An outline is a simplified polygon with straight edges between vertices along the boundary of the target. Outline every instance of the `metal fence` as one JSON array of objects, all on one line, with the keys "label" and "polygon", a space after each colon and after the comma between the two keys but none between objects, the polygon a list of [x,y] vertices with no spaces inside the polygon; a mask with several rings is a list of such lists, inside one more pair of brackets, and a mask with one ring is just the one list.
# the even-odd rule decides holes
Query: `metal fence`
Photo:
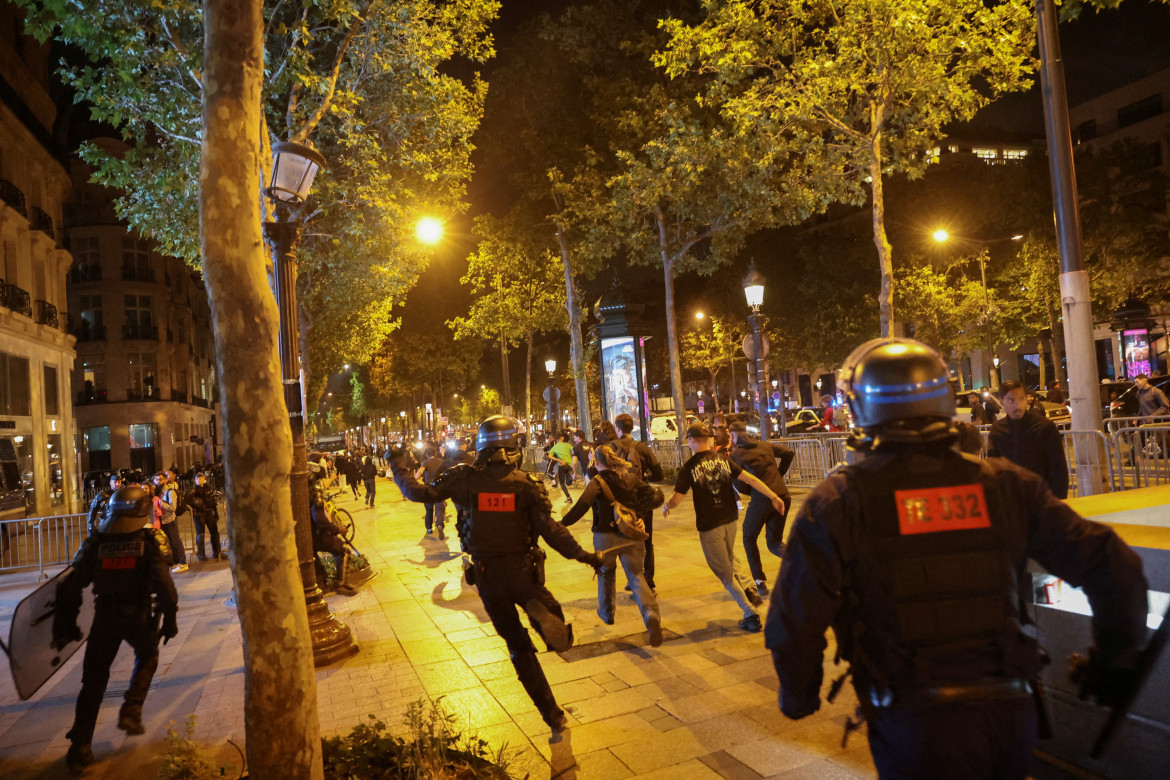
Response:
[{"label": "metal fence", "polygon": [[1114,476],[1116,490],[1148,487],[1170,483],[1170,426],[1145,426],[1124,428],[1115,431],[1111,437],[1112,451],[1111,470]]},{"label": "metal fence", "polygon": [[1061,436],[1069,473],[1069,497],[1079,497],[1117,490],[1117,476],[1112,468],[1111,445],[1103,432],[1095,430],[1061,430]]},{"label": "metal fence", "polygon": [[[29,518],[10,519],[0,521],[0,572],[19,569],[38,568],[40,575],[46,578],[45,567],[63,566],[71,562],[79,546],[88,534],[87,525],[88,513]],[[194,554],[194,526],[189,513],[176,519],[179,535],[188,554]]]}]

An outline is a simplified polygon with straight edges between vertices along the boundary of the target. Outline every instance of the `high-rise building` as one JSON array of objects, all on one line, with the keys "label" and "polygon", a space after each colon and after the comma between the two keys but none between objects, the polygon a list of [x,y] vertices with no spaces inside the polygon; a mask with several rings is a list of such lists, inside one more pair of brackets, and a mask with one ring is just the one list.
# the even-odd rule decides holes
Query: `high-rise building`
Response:
[{"label": "high-rise building", "polygon": [[11,5],[0,6],[0,270],[0,518],[23,515],[34,516],[79,511],[80,498],[73,416],[68,379],[75,360],[74,338],[67,333],[65,276],[72,259],[60,243],[61,210],[70,186],[65,160],[51,135],[58,112],[50,94],[51,63],[48,48],[21,34],[23,17]]}]

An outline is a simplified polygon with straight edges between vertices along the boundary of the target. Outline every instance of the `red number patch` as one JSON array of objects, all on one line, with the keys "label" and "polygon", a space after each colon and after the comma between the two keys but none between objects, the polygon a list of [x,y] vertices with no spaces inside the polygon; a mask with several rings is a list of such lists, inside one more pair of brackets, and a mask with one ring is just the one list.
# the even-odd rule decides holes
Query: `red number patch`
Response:
[{"label": "red number patch", "polygon": [[110,557],[101,559],[101,568],[105,570],[116,570],[131,569],[135,568],[137,561],[137,557]]},{"label": "red number patch", "polygon": [[894,492],[901,535],[982,528],[990,528],[990,523],[982,484],[966,485]]},{"label": "red number patch", "polygon": [[509,493],[478,493],[478,510],[485,512],[510,512],[515,511],[515,494]]}]

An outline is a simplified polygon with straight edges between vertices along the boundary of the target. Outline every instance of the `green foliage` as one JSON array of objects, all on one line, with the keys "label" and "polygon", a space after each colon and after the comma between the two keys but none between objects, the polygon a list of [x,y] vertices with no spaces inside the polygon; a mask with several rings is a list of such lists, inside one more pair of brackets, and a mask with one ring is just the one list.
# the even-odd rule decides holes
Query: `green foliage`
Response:
[{"label": "green foliage", "polygon": [[742,339],[747,331],[746,325],[740,322],[729,321],[710,315],[684,331],[680,340],[680,358],[683,368],[707,372],[713,382],[717,382],[718,373],[729,366],[734,358],[738,357],[741,352]]},{"label": "green foliage", "polygon": [[440,390],[447,396],[469,384],[479,374],[479,361],[482,354],[482,344],[468,341],[457,341],[448,333],[426,333],[402,332],[385,340],[368,367],[370,386],[381,396],[413,400],[420,398],[432,398],[446,405],[445,399],[437,398]]},{"label": "green foliage", "polygon": [[821,198],[860,204],[872,199],[874,232],[882,278],[879,300],[883,332],[890,333],[893,321],[893,254],[885,233],[883,178],[896,171],[920,176],[948,123],[966,120],[998,94],[1028,87],[1035,24],[1029,6],[1022,3],[983,4],[982,0],[735,0],[707,1],[707,20],[694,27],[674,18],[662,21],[672,40],[658,59],[673,76],[694,72],[713,74],[715,82],[702,99],[720,108],[740,136],[752,136],[777,147],[806,149],[816,162],[802,180],[811,192],[804,193],[808,203]]},{"label": "green foliage", "polygon": [[196,715],[189,714],[182,735],[175,730],[173,720],[168,727],[166,739],[167,748],[156,775],[157,780],[207,780],[222,776],[232,768],[217,768],[203,747],[192,739],[196,726]]},{"label": "green foliage", "polygon": [[[998,319],[998,312],[986,305],[982,284],[963,273],[960,262],[943,271],[938,271],[928,265],[900,269],[897,275],[898,306],[907,320],[916,323],[915,337],[932,346],[945,356],[959,357],[977,347],[986,346],[987,324]],[[976,258],[975,263],[976,274],[978,267]]]},{"label": "green foliage", "polygon": [[387,734],[387,726],[371,714],[368,723],[359,724],[347,735],[322,740],[326,780],[348,780],[352,778],[377,780],[507,780],[507,746],[493,753],[485,739],[458,735],[453,728],[456,719],[443,711],[441,696],[432,709],[419,700],[410,704],[404,721],[410,732],[409,740]]},{"label": "green foliage", "polygon": [[350,414],[355,418],[359,418],[367,412],[367,405],[365,397],[365,385],[360,381],[359,372],[355,371],[351,376],[350,382],[351,386]]},{"label": "green foliage", "polygon": [[[268,177],[270,143],[283,138],[317,147],[330,163],[318,178],[309,209],[295,215],[309,220],[300,250],[300,311],[310,392],[321,387],[318,379],[345,362],[364,363],[396,325],[389,308],[402,299],[428,261],[410,233],[419,214],[458,214],[470,172],[471,139],[481,116],[487,86],[476,77],[466,84],[442,70],[454,57],[480,63],[495,53],[487,28],[498,12],[499,0],[330,0],[301,3],[270,2],[266,7],[264,113],[256,198]],[[117,213],[164,252],[199,265],[198,167],[200,154],[203,38],[201,5],[191,0],[161,4],[121,0],[88,2],[83,14],[72,0],[17,0],[28,15],[28,30],[43,40],[52,36],[82,55],[82,61],[61,68],[78,101],[91,103],[93,119],[115,126],[129,149],[122,155],[89,144],[80,153],[95,169],[94,179],[118,190]]]}]

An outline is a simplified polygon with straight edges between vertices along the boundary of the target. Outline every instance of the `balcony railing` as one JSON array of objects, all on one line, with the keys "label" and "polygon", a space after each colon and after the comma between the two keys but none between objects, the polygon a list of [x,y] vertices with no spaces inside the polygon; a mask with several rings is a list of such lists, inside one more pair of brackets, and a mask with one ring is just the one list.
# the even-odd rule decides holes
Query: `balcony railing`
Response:
[{"label": "balcony railing", "polygon": [[43,233],[55,240],[56,238],[53,217],[39,207],[34,206],[30,210],[30,225],[33,229]]},{"label": "balcony railing", "polygon": [[40,324],[50,326],[54,328],[58,328],[58,313],[55,305],[43,300],[36,300],[36,321]]},{"label": "balcony railing", "polygon": [[142,388],[132,388],[127,391],[127,398],[132,401],[143,400],[159,400],[160,396],[158,388],[153,385],[148,385]]},{"label": "balcony railing", "polygon": [[153,269],[134,265],[122,265],[122,281],[155,282],[155,275]]},{"label": "balcony railing", "polygon": [[122,337],[124,339],[158,340],[158,327],[153,325],[139,325],[127,324],[123,326]]},{"label": "balcony railing", "polygon": [[104,324],[91,325],[88,321],[83,320],[75,325],[71,332],[76,337],[79,342],[100,341],[105,340],[107,335],[106,328]]},{"label": "balcony railing", "polygon": [[0,303],[14,312],[23,314],[30,317],[32,316],[31,300],[28,292],[14,285],[5,283],[0,290]]},{"label": "balcony railing", "polygon": [[207,399],[201,398],[197,396],[193,396],[191,400],[191,404],[204,408],[209,408],[209,403]]},{"label": "balcony railing", "polygon": [[96,403],[103,403],[107,401],[107,390],[104,388],[88,388],[78,392],[77,397],[77,404],[80,405]]},{"label": "balcony railing", "polygon": [[11,182],[6,180],[0,179],[0,200],[23,216],[27,216],[25,197],[22,191]]},{"label": "balcony railing", "polygon": [[188,401],[188,394],[184,391],[172,389],[171,394],[171,400],[176,402],[187,403]]},{"label": "balcony railing", "polygon": [[95,265],[81,264],[71,269],[69,276],[69,281],[73,283],[82,283],[102,281],[102,270],[100,265]]}]

